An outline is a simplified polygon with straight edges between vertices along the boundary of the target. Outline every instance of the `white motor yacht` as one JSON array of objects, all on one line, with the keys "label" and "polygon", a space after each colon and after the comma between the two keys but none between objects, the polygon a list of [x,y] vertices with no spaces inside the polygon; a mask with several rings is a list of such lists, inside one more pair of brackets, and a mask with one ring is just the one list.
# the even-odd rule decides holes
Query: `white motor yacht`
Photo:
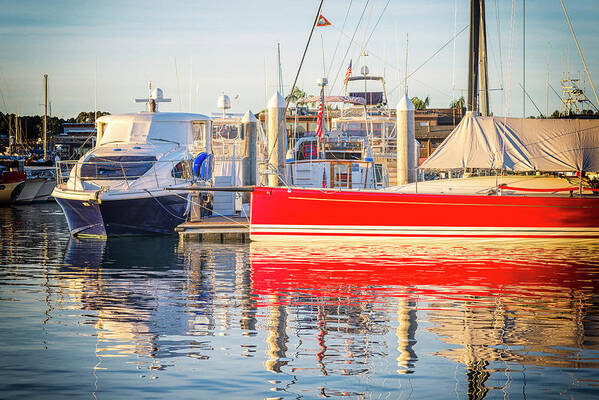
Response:
[{"label": "white motor yacht", "polygon": [[52,194],[65,213],[71,233],[78,236],[107,236],[173,233],[176,226],[182,223],[189,208],[187,192],[176,188],[193,184],[208,184],[212,181],[211,118],[204,115],[188,113],[158,112],[157,103],[170,100],[163,98],[161,89],[154,89],[149,99],[136,99],[149,103],[149,112],[103,116],[97,120],[97,145],[77,161],[58,161],[57,185]]}]

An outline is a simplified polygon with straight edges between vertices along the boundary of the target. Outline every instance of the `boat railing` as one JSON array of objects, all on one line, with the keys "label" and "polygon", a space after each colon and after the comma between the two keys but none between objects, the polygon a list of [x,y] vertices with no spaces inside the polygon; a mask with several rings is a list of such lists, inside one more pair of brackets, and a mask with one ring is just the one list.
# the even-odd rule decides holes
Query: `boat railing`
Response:
[{"label": "boat railing", "polygon": [[244,141],[241,139],[233,139],[213,138],[212,143],[212,149],[215,156],[234,157],[239,158],[243,157],[244,151]]},{"label": "boat railing", "polygon": [[277,167],[267,161],[263,161],[257,163],[259,177],[258,181],[260,185],[267,186],[268,184],[268,179],[269,175],[276,175],[278,179],[282,182],[284,186],[290,189],[290,185],[291,186],[287,180],[285,175],[279,171]]},{"label": "boat railing", "polygon": [[[171,178],[174,184],[181,183],[181,180],[193,180],[192,165],[192,160],[114,161],[91,161],[65,160],[56,162],[56,176],[58,188],[66,188],[68,183],[71,188],[82,186],[85,181],[115,181],[115,189],[123,185],[128,190],[133,182],[142,177],[154,177],[150,181],[154,183],[156,188],[163,187],[166,183],[165,178]],[[166,176],[163,172],[159,177],[159,171],[164,169],[166,165],[170,165],[170,174]]]}]

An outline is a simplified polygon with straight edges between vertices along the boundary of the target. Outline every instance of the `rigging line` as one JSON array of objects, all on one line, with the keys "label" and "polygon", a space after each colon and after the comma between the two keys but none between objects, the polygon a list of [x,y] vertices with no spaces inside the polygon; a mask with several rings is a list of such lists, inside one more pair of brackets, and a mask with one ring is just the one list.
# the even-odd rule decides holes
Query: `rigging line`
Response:
[{"label": "rigging line", "polygon": [[[372,2],[368,18],[366,25],[364,29],[364,38],[362,42],[365,43],[366,39],[366,36],[369,29],[371,18],[372,16],[375,3],[375,0],[372,0]],[[363,46],[363,47],[365,51],[365,46]]]},{"label": "rigging line", "polygon": [[497,0],[495,0],[496,25],[499,51],[499,56],[500,78],[500,83],[502,90],[504,86],[503,66],[501,35],[500,21]]},{"label": "rigging line", "polygon": [[[452,67],[452,100],[455,100],[455,79],[456,73],[455,75],[456,57],[456,41],[453,41]],[[454,29],[453,33],[455,38],[457,32],[457,1],[459,0],[454,0]]]},{"label": "rigging line", "polygon": [[[299,75],[304,62],[305,58],[313,33],[318,21],[324,0],[321,0],[315,17],[313,23],[300,63],[292,86],[289,94],[293,93],[296,86]],[[279,131],[280,131],[282,124],[286,122],[286,113],[292,96],[288,96],[283,114],[282,120],[279,124]],[[279,135],[277,135],[274,143],[268,155],[267,161],[271,159],[272,153],[276,147]]]},{"label": "rigging line", "polygon": [[[411,77],[420,69],[432,59],[446,47],[453,41],[470,26],[468,24],[459,32],[434,53],[429,57],[427,58],[425,62],[424,62],[406,77],[406,79],[410,78],[415,79]],[[397,89],[400,85],[396,85],[389,93],[390,94]]]},{"label": "rigging line", "polygon": [[565,7],[564,2],[563,0],[560,0],[567,20],[572,34],[581,58],[585,71],[589,80],[595,96],[597,102],[599,105],[599,98],[596,92],[594,84],[592,80],[589,72],[584,58],[578,41],[574,32],[572,24]]},{"label": "rigging line", "polygon": [[517,6],[517,0],[512,0],[512,9],[510,23],[510,43],[508,61],[508,77],[507,92],[505,96],[505,103],[504,107],[505,113],[504,112],[506,119],[509,115],[510,109],[510,100],[512,88],[512,75],[513,63],[514,41],[515,19],[516,8]]},{"label": "rigging line", "polygon": [[380,22],[391,0],[388,0],[383,9],[376,23],[372,30],[370,35],[364,44],[363,46],[365,50],[367,46],[374,33]]},{"label": "rigging line", "polygon": [[418,67],[407,76],[407,78],[409,78],[413,75],[426,64],[440,52],[447,46],[451,43],[462,33],[470,26],[466,25],[457,35],[453,37],[434,53],[428,58]]},{"label": "rigging line", "polygon": [[357,25],[351,38],[348,47],[342,60],[337,73],[335,77],[335,80],[331,86],[331,90],[333,90],[336,84],[339,77],[339,75],[344,64],[348,54],[354,41],[355,36],[363,19],[365,13],[370,0],[367,0]]},{"label": "rigging line", "polygon": [[185,218],[182,218],[175,214],[174,214],[167,209],[148,189],[144,189],[150,196],[151,198],[155,200],[162,209],[172,216],[178,219],[185,221]]},{"label": "rigging line", "polygon": [[537,106],[533,99],[531,97],[521,83],[520,86],[523,90],[525,94],[532,103],[539,113],[541,117],[543,114]]},{"label": "rigging line", "polygon": [[331,71],[335,58],[336,54],[342,38],[343,36],[342,34],[346,24],[351,7],[353,3],[353,0],[350,0],[350,2],[345,16],[337,44],[334,51],[333,56],[332,54],[330,65],[326,75],[330,75]]},{"label": "rigging line", "polygon": [[555,94],[560,100],[565,107],[567,107],[567,105],[566,104],[562,98],[558,93],[552,86],[549,82],[548,85],[552,90]]}]

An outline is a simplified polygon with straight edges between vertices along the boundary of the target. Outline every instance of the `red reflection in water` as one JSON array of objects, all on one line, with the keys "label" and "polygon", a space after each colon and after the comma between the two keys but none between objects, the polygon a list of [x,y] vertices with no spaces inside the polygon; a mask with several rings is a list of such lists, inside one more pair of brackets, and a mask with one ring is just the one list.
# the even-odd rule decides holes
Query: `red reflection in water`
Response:
[{"label": "red reflection in water", "polygon": [[280,243],[251,243],[252,290],[256,296],[279,295],[277,302],[290,303],[289,294],[323,297],[345,297],[344,303],[353,303],[363,300],[374,301],[381,296],[403,297],[426,296],[448,300],[474,296],[506,296],[537,297],[560,293],[567,289],[581,289],[586,292],[597,292],[596,284],[599,279],[598,242],[594,240],[566,241],[562,240],[472,240],[462,241],[415,240],[402,242],[362,243],[309,242],[301,245]]}]

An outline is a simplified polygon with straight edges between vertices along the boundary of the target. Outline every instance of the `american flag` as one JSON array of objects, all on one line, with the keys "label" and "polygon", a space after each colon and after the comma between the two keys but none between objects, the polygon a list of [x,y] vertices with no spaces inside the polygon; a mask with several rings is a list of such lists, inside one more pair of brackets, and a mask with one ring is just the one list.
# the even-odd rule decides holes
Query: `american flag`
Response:
[{"label": "american flag", "polygon": [[322,101],[319,106],[318,111],[317,124],[316,135],[318,138],[322,137],[323,127],[323,106]]},{"label": "american flag", "polygon": [[352,60],[350,60],[349,66],[348,66],[344,80],[344,85],[347,85],[347,83],[350,77],[351,77],[352,71]]}]

